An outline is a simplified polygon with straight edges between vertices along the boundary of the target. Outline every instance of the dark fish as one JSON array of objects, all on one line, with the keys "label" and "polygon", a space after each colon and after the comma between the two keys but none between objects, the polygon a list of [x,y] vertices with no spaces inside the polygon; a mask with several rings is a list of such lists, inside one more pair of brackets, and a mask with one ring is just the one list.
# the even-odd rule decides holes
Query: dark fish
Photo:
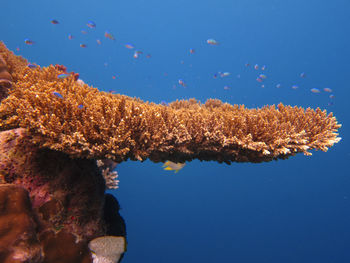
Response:
[{"label": "dark fish", "polygon": [[53,95],[61,99],[63,99],[63,97],[60,93],[56,92],[53,92]]},{"label": "dark fish", "polygon": [[112,40],[115,40],[114,36],[110,33],[107,31],[106,30],[104,35],[107,39],[108,38]]},{"label": "dark fish", "polygon": [[24,40],[25,44],[30,45],[34,44],[35,42],[27,38]]},{"label": "dark fish", "polygon": [[64,74],[60,74],[59,73],[58,78],[63,79],[68,77],[69,75],[70,77],[70,74],[62,73]]},{"label": "dark fish", "polygon": [[30,68],[34,69],[35,67],[36,69],[38,65],[29,63],[27,66]]},{"label": "dark fish", "polygon": [[206,42],[211,45],[218,45],[219,43],[214,39],[207,39],[207,41]]},{"label": "dark fish", "polygon": [[87,26],[90,28],[96,28],[96,24],[92,21],[88,21]]}]

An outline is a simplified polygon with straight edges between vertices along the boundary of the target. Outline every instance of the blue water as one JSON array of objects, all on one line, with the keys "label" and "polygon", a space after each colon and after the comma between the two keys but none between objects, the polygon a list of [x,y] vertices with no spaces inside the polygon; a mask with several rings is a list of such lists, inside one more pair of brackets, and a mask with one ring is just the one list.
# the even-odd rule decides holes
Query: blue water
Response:
[{"label": "blue water", "polygon": [[[111,192],[118,198],[122,208],[121,213],[127,223],[128,249],[123,262],[173,262],[306,263],[350,263],[350,181],[348,166],[350,160],[349,127],[349,108],[350,89],[349,80],[350,2],[346,0],[321,1],[311,0],[242,0],[112,1],[60,1],[34,0],[30,1],[3,1],[2,6],[0,37],[9,48],[39,65],[64,64],[71,71],[79,72],[85,82],[106,91],[110,90],[156,103],[194,97],[203,102],[209,98],[218,98],[226,102],[254,107],[280,103],[326,109],[333,112],[343,126],[340,130],[342,141],[326,152],[313,152],[311,158],[300,154],[287,160],[258,164],[220,164],[213,162],[190,161],[178,174],[162,170],[161,165],[146,161],[142,163],[129,161],[118,165],[120,188]],[[263,83],[256,82],[256,75],[262,71],[251,68],[254,64],[265,65],[267,78]],[[138,59],[133,59],[133,51],[123,47],[127,42],[144,52]],[[214,74],[220,71],[232,73],[228,77],[213,79]],[[220,44],[212,47],[205,42],[211,37]],[[103,37],[106,30],[115,36],[115,41]],[[85,25],[90,19],[97,24],[93,30]],[[26,37],[36,42],[30,46],[24,43]],[[182,78],[188,86],[182,87],[177,83]],[[59,25],[50,24],[51,19],[58,19]],[[311,93],[312,88],[319,88],[321,93]],[[323,88],[331,88],[333,93],[324,92]],[[291,89],[292,85],[299,85],[298,90]],[[86,44],[87,48],[78,47],[80,43]],[[195,49],[195,53],[190,55],[190,48]],[[299,76],[302,72],[306,74],[304,79]],[[75,37],[71,40],[67,39],[69,34]],[[100,39],[102,43],[98,45],[95,39]],[[280,83],[282,88],[274,87]]]}]

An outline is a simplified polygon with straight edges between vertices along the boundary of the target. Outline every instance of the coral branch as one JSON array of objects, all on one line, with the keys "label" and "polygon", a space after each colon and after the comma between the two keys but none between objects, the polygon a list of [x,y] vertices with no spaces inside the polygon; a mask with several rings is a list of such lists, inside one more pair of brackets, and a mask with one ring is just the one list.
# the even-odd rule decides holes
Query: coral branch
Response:
[{"label": "coral branch", "polygon": [[193,159],[210,160],[229,163],[234,162],[259,162],[286,158],[299,152],[309,155],[312,149],[325,151],[340,140],[337,131],[341,126],[333,115],[319,109],[306,109],[282,105],[265,107],[258,109],[248,109],[243,106],[226,104],[218,100],[209,100],[203,104],[193,99],[186,101],[176,101],[166,106],[146,102],[122,95],[101,92],[69,76],[64,79],[57,78],[61,71],[53,66],[42,68],[17,67],[24,59],[7,59],[12,53],[1,43],[0,51],[9,67],[17,70],[9,72],[15,77],[8,97],[3,100],[0,106],[0,129],[4,130],[19,127],[26,128],[32,138],[32,142],[40,146],[64,152],[75,157],[84,157],[96,159],[110,159],[119,162],[129,159],[136,160],[144,160],[148,158],[155,162],[170,160],[178,162],[189,161]]}]

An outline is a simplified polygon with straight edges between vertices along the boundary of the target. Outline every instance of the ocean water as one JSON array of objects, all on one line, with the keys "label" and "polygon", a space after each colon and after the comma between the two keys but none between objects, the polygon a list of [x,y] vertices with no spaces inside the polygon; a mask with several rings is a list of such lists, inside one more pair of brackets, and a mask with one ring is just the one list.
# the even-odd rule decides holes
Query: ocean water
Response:
[{"label": "ocean water", "polygon": [[[113,90],[119,93],[158,103],[182,99],[195,98],[203,102],[209,98],[217,98],[232,104],[244,104],[248,107],[261,107],[265,105],[281,103],[315,108],[319,107],[335,114],[341,124],[340,135],[343,139],[327,152],[313,152],[312,156],[297,155],[287,160],[257,164],[245,163],[223,164],[195,161],[189,163],[177,174],[163,170],[160,163],[127,161],[117,166],[120,182],[120,188],[111,192],[118,198],[127,227],[128,250],[123,259],[124,263],[145,262],[218,262],[261,263],[345,263],[350,262],[350,175],[348,166],[350,159],[349,129],[350,69],[350,2],[346,0],[322,1],[306,0],[193,0],[161,1],[157,0],[113,1],[66,1],[22,1],[2,1],[0,37],[11,50],[40,65],[63,64],[71,71],[79,72],[81,78],[87,83],[105,91]],[[260,72],[268,77],[261,83],[255,80]],[[36,43],[30,46],[23,42],[27,37]],[[215,39],[219,45],[209,45],[206,39]],[[87,21],[94,21],[96,28],[86,27]],[[137,59],[133,57],[135,50],[143,51]],[[106,31],[113,35],[115,40],[104,37]],[[132,44],[136,49],[127,49],[124,44]],[[229,76],[221,77],[220,72],[230,72]],[[179,85],[178,79],[185,81],[186,87]],[[51,24],[52,19],[58,20],[59,24]],[[330,88],[332,92],[325,92],[323,88]],[[319,94],[310,89],[319,89]],[[74,39],[67,39],[70,33]],[[260,69],[253,69],[256,63]],[[263,72],[261,65],[267,65]]]}]

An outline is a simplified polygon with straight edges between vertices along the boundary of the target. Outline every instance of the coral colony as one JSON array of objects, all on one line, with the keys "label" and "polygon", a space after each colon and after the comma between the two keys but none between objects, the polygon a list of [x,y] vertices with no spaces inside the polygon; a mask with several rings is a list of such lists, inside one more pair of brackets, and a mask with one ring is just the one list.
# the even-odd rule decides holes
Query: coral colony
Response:
[{"label": "coral colony", "polygon": [[340,140],[337,131],[341,126],[333,115],[319,109],[314,110],[282,105],[251,109],[211,99],[203,104],[193,99],[177,101],[165,104],[155,104],[118,94],[103,92],[89,86],[79,79],[77,73],[69,73],[64,66],[30,67],[28,61],[12,53],[0,42],[0,254],[2,262],[119,262],[126,249],[126,234],[124,221],[119,214],[119,203],[113,196],[105,193],[105,188],[118,188],[117,172],[112,172],[116,164],[129,159],[142,161],[149,159],[154,162],[165,162],[169,169],[177,170],[183,167],[173,167],[169,164],[185,163],[194,159],[222,162],[263,162],[280,159],[285,159],[298,153],[311,155],[310,150],[327,150]]}]

